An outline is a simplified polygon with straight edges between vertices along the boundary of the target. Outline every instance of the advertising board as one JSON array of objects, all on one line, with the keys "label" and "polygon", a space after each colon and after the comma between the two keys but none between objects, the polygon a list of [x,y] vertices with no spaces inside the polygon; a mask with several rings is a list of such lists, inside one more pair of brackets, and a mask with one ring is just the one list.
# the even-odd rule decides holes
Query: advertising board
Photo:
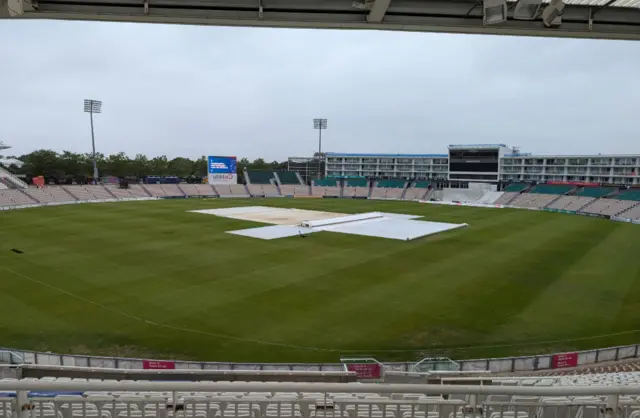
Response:
[{"label": "advertising board", "polygon": [[236,157],[208,156],[208,184],[237,184]]},{"label": "advertising board", "polygon": [[163,361],[147,360],[143,360],[143,369],[175,369],[175,363],[171,361]]},{"label": "advertising board", "polygon": [[552,368],[557,368],[576,367],[578,364],[578,352],[572,352],[568,353],[557,354],[553,355],[552,360]]}]

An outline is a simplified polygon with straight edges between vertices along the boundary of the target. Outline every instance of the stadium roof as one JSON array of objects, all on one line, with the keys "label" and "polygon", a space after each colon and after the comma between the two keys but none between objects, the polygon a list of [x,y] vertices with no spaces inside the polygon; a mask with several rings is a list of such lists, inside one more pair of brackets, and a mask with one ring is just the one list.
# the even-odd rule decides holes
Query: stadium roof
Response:
[{"label": "stadium roof", "polygon": [[[520,0],[521,7],[516,7],[515,0],[0,0],[0,17],[11,17],[189,24],[200,25],[247,26],[304,28],[363,29],[538,36],[619,39],[640,39],[640,0],[563,0],[552,0],[552,7],[547,4],[550,0],[544,0],[539,8],[540,0]],[[551,8],[559,7],[556,14],[544,14]]]}]

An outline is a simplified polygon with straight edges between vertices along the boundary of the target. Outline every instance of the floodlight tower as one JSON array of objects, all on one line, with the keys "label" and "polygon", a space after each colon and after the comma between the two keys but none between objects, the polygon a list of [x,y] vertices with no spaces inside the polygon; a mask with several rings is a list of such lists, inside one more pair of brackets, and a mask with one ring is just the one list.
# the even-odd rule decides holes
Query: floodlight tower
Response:
[{"label": "floodlight tower", "polygon": [[84,112],[90,114],[91,133],[92,143],[93,174],[94,182],[97,182],[98,176],[98,171],[96,159],[95,142],[94,132],[93,115],[94,113],[98,114],[101,113],[102,101],[98,100],[88,99],[84,99]]},{"label": "floodlight tower", "polygon": [[322,131],[327,129],[327,120],[325,117],[324,119],[316,118],[317,119],[313,119],[314,129],[315,129],[319,131],[319,148],[318,153],[321,154],[322,152]]}]

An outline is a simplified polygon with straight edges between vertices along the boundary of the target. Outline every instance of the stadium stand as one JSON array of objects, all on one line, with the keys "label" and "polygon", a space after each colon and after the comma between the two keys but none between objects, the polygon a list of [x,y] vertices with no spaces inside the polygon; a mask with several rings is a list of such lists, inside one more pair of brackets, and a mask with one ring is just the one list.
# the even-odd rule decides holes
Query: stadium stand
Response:
[{"label": "stadium stand", "polygon": [[30,187],[22,190],[39,203],[47,203],[60,202],[77,201],[78,199],[59,186],[49,186],[42,189],[34,187]]},{"label": "stadium stand", "polygon": [[518,193],[523,191],[529,188],[530,186],[529,184],[525,183],[512,183],[507,186],[502,190],[505,192],[513,192]]},{"label": "stadium stand", "polygon": [[548,206],[546,206],[550,209],[577,211],[580,210],[587,205],[593,202],[595,199],[594,197],[576,196],[563,196]]},{"label": "stadium stand", "polygon": [[303,185],[303,183],[296,172],[286,171],[276,172],[275,175],[278,178],[281,185]]},{"label": "stadium stand", "polygon": [[[133,186],[128,186],[131,188],[126,189],[122,189],[117,185],[104,185],[114,197],[120,199],[128,199],[140,197],[148,197],[147,193],[143,196],[138,196],[133,193]],[[72,185],[67,187],[73,187]]]},{"label": "stadium stand", "polygon": [[251,196],[254,197],[277,197],[281,196],[276,185],[270,184],[247,184],[247,187]]},{"label": "stadium stand", "polygon": [[630,189],[632,190],[628,190],[620,192],[621,193],[614,197],[619,200],[625,200],[640,201],[640,189]]},{"label": "stadium stand", "polygon": [[[125,381],[126,386],[114,380],[96,380],[61,378],[45,378],[20,382],[25,389],[17,393],[18,381],[5,379],[0,382],[3,393],[0,404],[5,417],[100,418],[122,417],[197,418],[466,418],[638,418],[639,373],[635,372],[622,372],[603,375],[561,376],[491,379],[487,385],[475,386],[463,380],[442,379],[443,384],[419,385],[344,383],[267,383],[255,382],[163,382]],[[62,386],[67,392],[59,391]]]},{"label": "stadium stand", "polygon": [[20,190],[9,189],[5,189],[0,191],[0,206],[12,206],[34,204],[39,203],[27,194]]},{"label": "stadium stand", "polygon": [[217,194],[211,185],[207,184],[179,184],[178,186],[186,196],[216,196]]},{"label": "stadium stand", "polygon": [[637,205],[625,211],[620,213],[619,216],[621,217],[640,220],[640,204]]},{"label": "stadium stand", "polygon": [[341,197],[341,188],[337,181],[333,179],[327,179],[323,180],[314,180],[311,188],[312,192],[312,196],[321,197]]},{"label": "stadium stand", "polygon": [[575,186],[569,185],[540,184],[538,184],[532,188],[529,192],[530,193],[557,195],[563,195],[575,189]]},{"label": "stadium stand", "polygon": [[280,189],[283,196],[308,196],[310,195],[308,186],[298,185],[289,185],[285,184],[280,186]]},{"label": "stadium stand", "polygon": [[62,186],[63,189],[80,201],[95,200],[102,200],[113,199],[115,196],[105,187],[101,185],[86,185],[82,186]]},{"label": "stadium stand", "polygon": [[541,208],[545,207],[560,197],[556,194],[528,193],[522,193],[513,199],[508,205],[519,207],[528,208]]},{"label": "stadium stand", "polygon": [[413,186],[406,189],[404,196],[404,200],[420,200],[425,199],[430,190],[429,188],[431,183],[423,181],[421,182],[416,182]]},{"label": "stadium stand", "polygon": [[223,185],[221,184],[211,185],[220,197],[251,197],[245,185],[239,184]]},{"label": "stadium stand", "polygon": [[608,187],[585,187],[577,191],[576,196],[580,196],[598,198],[604,197],[616,191],[616,189]]},{"label": "stadium stand", "polygon": [[406,180],[381,180],[376,182],[375,186],[371,189],[371,198],[390,199],[399,199],[403,196],[407,182]]},{"label": "stadium stand", "polygon": [[177,184],[147,184],[141,186],[153,197],[178,196],[184,196],[184,194]]},{"label": "stadium stand", "polygon": [[246,170],[247,184],[272,184],[272,179],[275,183],[274,171],[247,170]]},{"label": "stadium stand", "polygon": [[486,191],[480,189],[476,189],[444,188],[442,191],[442,200],[452,202],[471,203],[475,203],[485,195]]},{"label": "stadium stand", "polygon": [[348,179],[345,183],[342,193],[342,197],[368,197],[370,192],[369,188],[369,184],[368,180],[364,179]]},{"label": "stadium stand", "polygon": [[484,194],[476,203],[480,204],[484,204],[488,205],[495,204],[495,202],[501,198],[504,193],[505,192],[499,192],[489,191]]},{"label": "stadium stand", "polygon": [[495,202],[494,200],[494,204],[499,205],[505,205],[509,204],[512,200],[520,194],[519,192],[503,192],[503,193]]},{"label": "stadium stand", "polygon": [[637,204],[637,202],[632,200],[625,200],[602,198],[604,199],[598,199],[593,202],[582,209],[583,212],[588,213],[598,214],[610,216],[616,216],[619,214],[628,210]]}]

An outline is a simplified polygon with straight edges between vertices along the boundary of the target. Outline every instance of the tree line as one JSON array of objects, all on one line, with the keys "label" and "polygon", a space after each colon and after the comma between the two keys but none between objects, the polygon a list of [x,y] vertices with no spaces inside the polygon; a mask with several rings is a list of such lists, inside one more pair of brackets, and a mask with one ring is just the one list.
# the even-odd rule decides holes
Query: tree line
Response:
[{"label": "tree line", "polygon": [[[143,154],[138,154],[131,158],[123,152],[107,155],[95,153],[100,177],[111,176],[122,178],[144,178],[148,176],[176,176],[182,178],[200,178],[207,176],[207,157],[203,156],[194,160],[183,157],[177,157],[170,160],[166,155],[150,158]],[[83,179],[91,179],[93,172],[92,153],[75,153],[68,151],[59,152],[41,149],[25,155],[6,157],[24,162],[23,166],[9,165],[8,169],[15,174],[23,175],[28,179],[43,175],[48,182],[63,183],[71,180],[79,182]],[[250,170],[286,170],[288,162],[267,162],[261,158],[251,161],[246,158],[242,158],[237,161],[238,176],[242,179],[244,167]]]}]

